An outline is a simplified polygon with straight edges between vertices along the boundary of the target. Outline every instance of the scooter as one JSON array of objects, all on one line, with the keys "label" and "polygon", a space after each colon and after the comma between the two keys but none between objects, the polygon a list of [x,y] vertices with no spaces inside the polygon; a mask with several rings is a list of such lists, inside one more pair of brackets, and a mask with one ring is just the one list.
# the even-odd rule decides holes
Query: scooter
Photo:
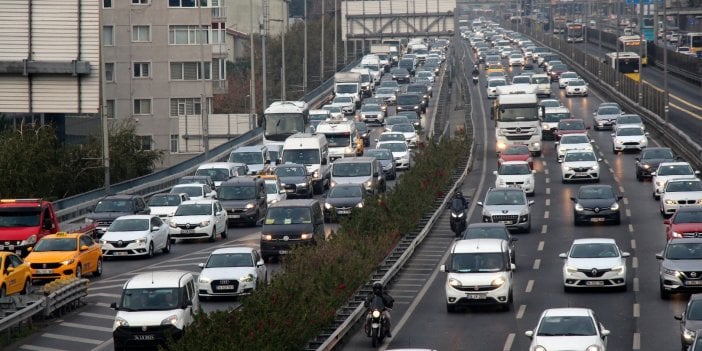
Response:
[{"label": "scooter", "polygon": [[466,228],[466,209],[460,199],[453,199],[450,207],[451,213],[450,223],[451,229],[454,233],[456,237],[460,236]]},{"label": "scooter", "polygon": [[383,312],[386,308],[381,297],[375,296],[369,307],[364,328],[367,336],[371,338],[373,348],[379,346],[383,341],[386,335],[387,325]]},{"label": "scooter", "polygon": [[475,86],[476,85],[477,85],[479,81],[479,77],[478,76],[474,76],[473,75],[472,80]]}]

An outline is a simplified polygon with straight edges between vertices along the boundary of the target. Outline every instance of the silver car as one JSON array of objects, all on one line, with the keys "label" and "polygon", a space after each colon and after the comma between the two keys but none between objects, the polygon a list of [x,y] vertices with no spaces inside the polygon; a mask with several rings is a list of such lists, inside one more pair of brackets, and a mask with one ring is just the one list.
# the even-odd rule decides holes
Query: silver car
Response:
[{"label": "silver car", "polygon": [[622,110],[618,106],[612,105],[606,105],[604,106],[600,105],[597,111],[593,112],[594,120],[594,126],[595,130],[608,129],[612,129],[615,123],[617,118],[622,114]]},{"label": "silver car", "polygon": [[698,272],[702,271],[702,242],[697,238],[678,238],[680,239],[669,240],[663,252],[656,254],[656,258],[661,261],[659,274],[660,278],[660,297],[663,299],[669,299],[672,293],[683,292],[702,292],[702,276]]},{"label": "silver car", "polygon": [[529,232],[531,228],[530,211],[530,207],[536,202],[527,200],[526,194],[523,189],[513,188],[490,188],[487,193],[484,202],[476,203],[483,208],[482,213],[482,222],[504,223],[508,229],[524,232]]}]

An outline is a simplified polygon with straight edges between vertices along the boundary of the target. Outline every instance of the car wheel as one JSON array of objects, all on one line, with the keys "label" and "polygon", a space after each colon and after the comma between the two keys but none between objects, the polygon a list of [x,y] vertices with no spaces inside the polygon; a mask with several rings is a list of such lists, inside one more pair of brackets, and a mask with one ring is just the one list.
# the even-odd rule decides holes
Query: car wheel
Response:
[{"label": "car wheel", "polygon": [[225,224],[224,228],[221,234],[220,235],[222,239],[227,238],[228,234],[227,231],[228,225]]},{"label": "car wheel", "polygon": [[154,256],[154,248],[153,243],[152,241],[149,245],[148,250],[147,257],[150,258]]},{"label": "car wheel", "polygon": [[636,178],[638,182],[639,180],[639,182],[643,181],[643,175],[641,173],[637,171],[636,174]]},{"label": "car wheel", "polygon": [[213,228],[213,230],[211,234],[208,238],[208,241],[211,242],[215,242],[216,240],[216,228]]},{"label": "car wheel", "polygon": [[7,296],[6,293],[6,288],[4,285],[0,287],[0,299],[3,298]]},{"label": "car wheel", "polygon": [[162,250],[163,253],[169,253],[171,250],[171,239],[169,235],[166,240],[166,242],[165,246]]},{"label": "car wheel", "polygon": [[93,276],[98,277],[102,275],[103,271],[103,260],[98,258],[96,270],[93,272]]},{"label": "car wheel", "polygon": [[456,312],[456,307],[454,305],[450,304],[446,304],[446,307],[447,313],[452,313]]},{"label": "car wheel", "polygon": [[76,266],[75,277],[79,279],[82,278],[82,268],[80,264]]},{"label": "car wheel", "polygon": [[661,299],[666,300],[668,300],[670,297],[670,292],[666,291],[664,287],[663,286],[662,281],[660,284],[659,290],[660,288],[660,295]]},{"label": "car wheel", "polygon": [[573,290],[573,288],[565,285],[563,285],[563,291],[566,293],[572,292]]},{"label": "car wheel", "polygon": [[24,284],[23,290],[22,290],[21,294],[23,295],[27,295],[31,293],[31,287],[32,287],[30,279],[27,279]]}]

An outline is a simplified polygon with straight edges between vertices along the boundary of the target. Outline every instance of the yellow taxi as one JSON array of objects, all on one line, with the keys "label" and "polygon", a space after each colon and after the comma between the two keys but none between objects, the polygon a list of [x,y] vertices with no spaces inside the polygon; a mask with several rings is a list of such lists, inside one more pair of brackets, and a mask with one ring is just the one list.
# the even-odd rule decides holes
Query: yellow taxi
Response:
[{"label": "yellow taxi", "polygon": [[29,265],[22,260],[19,256],[14,253],[8,252],[0,252],[0,267],[2,267],[2,273],[0,276],[0,298],[17,293],[27,294],[31,288],[31,278]]},{"label": "yellow taxi", "polygon": [[31,250],[25,261],[29,264],[32,280],[50,280],[71,277],[81,278],[85,274],[91,273],[95,276],[101,276],[103,268],[103,257],[101,245],[93,239],[90,232],[86,233],[70,233],[60,232],[43,237]]},{"label": "yellow taxi", "polygon": [[492,63],[487,66],[486,73],[488,75],[492,72],[497,72],[504,73],[504,69],[502,65],[503,64],[496,63]]}]

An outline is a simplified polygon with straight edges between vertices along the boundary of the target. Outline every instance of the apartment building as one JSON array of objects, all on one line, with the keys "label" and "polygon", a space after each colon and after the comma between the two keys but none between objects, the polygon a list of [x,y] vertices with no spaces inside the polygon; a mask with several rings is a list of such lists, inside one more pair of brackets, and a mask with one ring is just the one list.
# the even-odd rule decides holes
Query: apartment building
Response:
[{"label": "apartment building", "polygon": [[165,150],[164,163],[166,167],[190,158],[205,150],[209,126],[208,117],[212,110],[213,95],[225,93],[227,89],[226,72],[227,49],[226,44],[226,9],[224,0],[101,0],[101,33],[104,100],[105,112],[114,122],[123,119],[134,119],[143,149]]}]

